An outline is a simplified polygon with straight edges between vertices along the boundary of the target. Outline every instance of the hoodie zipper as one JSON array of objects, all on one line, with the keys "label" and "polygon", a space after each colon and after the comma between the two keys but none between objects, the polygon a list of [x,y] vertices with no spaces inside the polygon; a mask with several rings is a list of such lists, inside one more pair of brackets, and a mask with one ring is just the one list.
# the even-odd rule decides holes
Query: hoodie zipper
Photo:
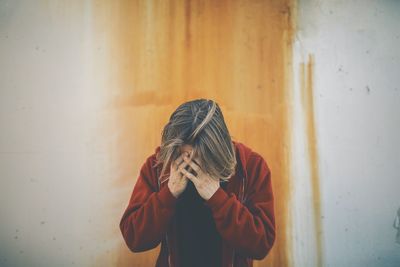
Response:
[{"label": "hoodie zipper", "polygon": [[[168,267],[172,267],[171,261],[171,257],[170,250],[168,246],[169,239],[168,238],[168,234],[166,231],[166,246],[168,253]],[[159,192],[161,187],[160,183],[160,180],[158,176],[158,168],[156,168],[157,177],[158,185],[158,190]]]},{"label": "hoodie zipper", "polygon": [[[245,181],[243,180],[245,179],[242,175],[241,180],[241,186],[239,190],[239,200],[243,205],[244,199],[244,185]],[[235,250],[233,247],[232,257],[231,266],[234,267]]]},{"label": "hoodie zipper", "polygon": [[172,267],[171,260],[171,256],[170,251],[168,245],[168,235],[166,232],[166,244],[168,252],[168,267]]}]

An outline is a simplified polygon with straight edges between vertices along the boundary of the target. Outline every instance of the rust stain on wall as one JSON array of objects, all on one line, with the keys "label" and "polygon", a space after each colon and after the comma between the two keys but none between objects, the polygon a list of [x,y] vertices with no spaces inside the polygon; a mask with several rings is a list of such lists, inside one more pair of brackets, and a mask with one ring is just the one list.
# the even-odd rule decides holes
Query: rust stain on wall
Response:
[{"label": "rust stain on wall", "polygon": [[311,179],[312,204],[313,206],[316,244],[317,266],[323,266],[322,222],[321,205],[320,178],[319,180],[319,162],[317,141],[315,120],[314,103],[313,99],[314,95],[313,85],[314,67],[314,55],[309,55],[307,63],[300,64],[301,92],[301,99],[305,117],[307,142],[308,150],[307,149],[310,167]]},{"label": "rust stain on wall", "polygon": [[160,246],[150,251],[141,253],[131,253],[124,243],[117,224],[128,201],[140,167],[146,158],[160,142],[162,128],[175,108],[185,101],[196,98],[213,98],[220,104],[233,139],[245,143],[265,157],[271,169],[275,201],[277,238],[271,253],[262,261],[254,261],[254,266],[290,266],[291,244],[289,233],[291,223],[289,215],[290,203],[289,155],[290,151],[290,97],[293,26],[292,11],[294,3],[290,0],[270,1],[98,1],[93,4],[95,20],[98,26],[97,31],[105,31],[105,41],[108,46],[106,53],[109,57],[109,87],[106,112],[113,119],[109,129],[111,135],[116,136],[111,153],[114,161],[114,181],[110,189],[118,192],[120,199],[112,199],[111,209],[117,210],[117,218],[109,219],[115,221],[112,240],[119,240],[118,245],[106,254],[96,257],[99,264],[112,261],[115,266],[154,266]]}]

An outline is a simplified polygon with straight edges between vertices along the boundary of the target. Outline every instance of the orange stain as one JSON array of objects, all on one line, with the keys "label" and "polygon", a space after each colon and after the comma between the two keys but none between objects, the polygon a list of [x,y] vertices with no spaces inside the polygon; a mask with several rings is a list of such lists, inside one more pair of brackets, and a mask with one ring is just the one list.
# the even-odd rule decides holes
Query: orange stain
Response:
[{"label": "orange stain", "polygon": [[109,58],[109,89],[106,109],[111,121],[107,131],[115,137],[110,153],[113,160],[114,181],[110,189],[119,192],[119,200],[113,200],[112,210],[118,210],[115,225],[113,240],[119,240],[119,245],[104,255],[98,255],[97,261],[100,265],[111,260],[114,266],[154,266],[160,247],[143,253],[133,253],[128,250],[118,229],[118,223],[134,185],[141,165],[160,143],[162,127],[166,124],[170,115],[179,104],[194,98],[212,98],[220,104],[233,139],[243,142],[265,157],[271,169],[275,200],[277,239],[269,255],[263,261],[254,261],[254,266],[291,266],[291,237],[287,235],[291,226],[290,209],[290,120],[291,68],[293,29],[292,11],[294,4],[292,0],[272,1],[243,1],[97,1],[93,11],[98,31],[103,31]]},{"label": "orange stain", "polygon": [[322,243],[321,198],[319,172],[319,162],[315,120],[314,103],[313,97],[314,97],[313,83],[314,71],[314,55],[309,55],[307,63],[300,64],[301,94],[302,105],[304,112],[306,127],[306,132],[308,149],[308,153],[311,175],[311,184],[312,202],[314,214],[314,219],[316,244],[317,266],[323,266],[323,245]]}]

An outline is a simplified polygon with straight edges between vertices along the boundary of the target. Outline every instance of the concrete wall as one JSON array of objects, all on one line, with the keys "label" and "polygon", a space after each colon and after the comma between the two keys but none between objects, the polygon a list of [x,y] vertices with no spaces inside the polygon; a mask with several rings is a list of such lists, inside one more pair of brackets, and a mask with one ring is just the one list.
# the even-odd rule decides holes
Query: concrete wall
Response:
[{"label": "concrete wall", "polygon": [[[395,243],[395,230],[392,225],[400,204],[400,176],[398,170],[400,159],[400,74],[400,1],[298,1],[297,34],[295,40],[294,65],[296,100],[297,111],[301,111],[301,99],[302,63],[309,64],[311,58],[313,77],[312,82],[318,152],[320,182],[323,260],[326,266],[400,266],[400,245]],[[315,241],[308,237],[314,226],[312,219],[304,219],[304,213],[309,214],[311,203],[309,171],[304,170],[304,148],[301,135],[293,137],[298,140],[294,155],[294,165],[298,175],[296,180],[295,215],[294,237],[297,241],[294,256],[298,266],[314,266],[315,260]],[[298,119],[297,127],[305,127]]]},{"label": "concrete wall", "polygon": [[[400,1],[240,1],[215,5],[191,1],[170,6],[149,1],[95,1],[12,1],[0,0],[0,266],[153,266],[158,249],[140,254],[129,254],[117,227],[143,159],[159,141],[157,132],[177,103],[198,96],[214,97],[221,103],[233,135],[263,153],[272,166],[279,218],[279,240],[267,260],[255,262],[255,266],[398,266],[400,262],[400,245],[395,243],[395,230],[392,226],[400,201],[399,193],[400,181],[397,168],[400,164],[400,75],[400,27]],[[153,35],[167,23],[176,35]],[[174,20],[164,11],[176,6]],[[161,85],[174,88],[173,95],[160,89]],[[214,37],[198,46],[203,35]],[[165,37],[175,41],[175,46],[168,46]],[[194,39],[190,50],[184,41]],[[169,58],[176,58],[172,69]],[[193,14],[188,25],[186,15]]]},{"label": "concrete wall", "polygon": [[92,73],[96,58],[103,58],[102,44],[92,44],[93,34],[91,15],[91,6],[84,2],[38,1],[0,1],[0,159],[0,266],[90,266],[99,252],[107,250],[105,226],[98,213],[106,200],[102,198],[110,164],[107,139],[99,141],[103,117],[101,110],[106,93],[94,83],[103,83],[101,75],[93,77]]}]

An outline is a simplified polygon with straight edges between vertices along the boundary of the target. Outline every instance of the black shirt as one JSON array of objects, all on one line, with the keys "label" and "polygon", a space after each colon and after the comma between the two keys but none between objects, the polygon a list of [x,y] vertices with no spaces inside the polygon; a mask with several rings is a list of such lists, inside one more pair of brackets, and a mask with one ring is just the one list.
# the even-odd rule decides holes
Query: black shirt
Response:
[{"label": "black shirt", "polygon": [[[221,260],[222,256],[221,249],[222,242],[221,237],[216,228],[213,216],[211,210],[207,205],[205,200],[199,195],[193,183],[189,179],[186,189],[178,198],[176,210],[177,222],[177,237],[179,260],[181,264],[180,267],[195,267],[199,266],[218,267],[222,265]],[[221,182],[220,185],[224,188],[226,184]]]}]

